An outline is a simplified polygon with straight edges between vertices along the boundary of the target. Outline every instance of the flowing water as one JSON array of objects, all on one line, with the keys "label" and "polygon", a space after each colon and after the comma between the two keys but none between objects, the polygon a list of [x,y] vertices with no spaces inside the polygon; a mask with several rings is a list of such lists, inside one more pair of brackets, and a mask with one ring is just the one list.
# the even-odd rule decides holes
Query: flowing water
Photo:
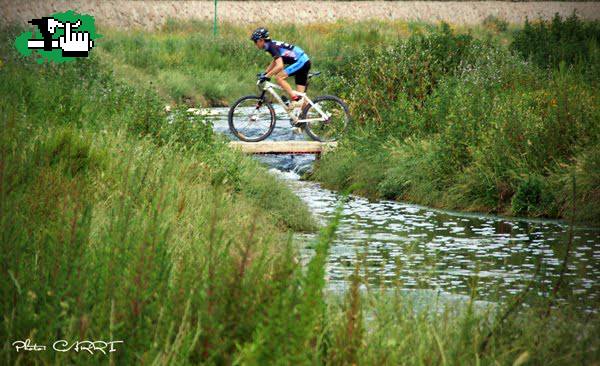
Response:
[{"label": "flowing water", "polygon": [[[404,289],[432,290],[445,295],[468,295],[471,291],[471,284],[476,276],[480,298],[496,300],[521,291],[532,278],[539,265],[541,270],[538,281],[541,291],[549,291],[558,275],[568,240],[568,225],[560,221],[508,218],[488,215],[453,212],[433,209],[413,204],[391,201],[373,202],[361,197],[351,196],[344,206],[337,238],[331,247],[327,272],[329,287],[343,289],[358,260],[362,263],[362,273],[371,284],[386,286],[399,283]],[[600,286],[598,282],[600,271],[600,228],[575,227],[574,232],[574,245],[565,282],[577,298],[584,300],[588,309],[594,311],[600,301]],[[300,175],[311,167],[315,156],[283,155],[258,157],[286,182],[307,205],[318,220],[325,223],[332,217],[341,196],[336,192],[322,188],[318,183],[299,180]],[[269,140],[291,140],[308,139],[303,135],[293,135],[285,114],[278,110],[278,124]],[[216,115],[211,117],[215,130],[230,135],[227,123],[227,109],[212,109]],[[312,239],[315,234],[302,234],[299,239]]]}]

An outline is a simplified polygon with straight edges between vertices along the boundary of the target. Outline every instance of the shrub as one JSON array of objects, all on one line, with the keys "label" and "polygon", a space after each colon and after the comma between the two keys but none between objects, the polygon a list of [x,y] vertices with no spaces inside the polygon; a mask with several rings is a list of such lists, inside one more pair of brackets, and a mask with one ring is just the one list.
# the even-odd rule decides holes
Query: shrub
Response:
[{"label": "shrub", "polygon": [[444,76],[452,75],[460,65],[471,60],[474,55],[472,46],[475,42],[471,36],[452,32],[447,23],[430,33],[412,35],[407,41],[397,41],[388,47],[375,49],[367,48],[351,63],[344,64],[345,71],[334,77],[332,89],[347,101],[357,122],[374,121],[383,126],[393,115],[387,112],[396,109],[405,111],[422,109],[427,98]]},{"label": "shrub", "polygon": [[536,177],[529,177],[519,185],[515,194],[512,199],[512,210],[515,215],[525,215],[533,213],[537,211],[542,199],[542,184],[540,179]]},{"label": "shrub", "polygon": [[[565,65],[557,69],[543,70],[502,46],[456,35],[446,26],[424,35],[416,35],[387,49],[369,51],[354,61],[359,72],[343,74],[333,80],[335,87],[348,98],[352,114],[358,116],[360,125],[355,126],[343,143],[344,148],[327,155],[317,167],[313,177],[337,188],[348,188],[371,197],[399,198],[442,207],[537,216],[564,217],[567,212],[561,199],[563,188],[558,182],[567,178],[564,172],[582,164],[578,159],[589,159],[589,149],[599,141],[600,112],[593,82]],[[593,184],[581,185],[581,193],[597,204],[598,198]],[[579,177],[589,183],[592,174],[588,172],[588,178]],[[581,205],[589,212],[589,204]]]},{"label": "shrub", "polygon": [[156,133],[157,142],[164,144],[167,143],[174,143],[178,144],[185,149],[205,151],[214,146],[218,139],[213,131],[211,122],[195,116],[187,112],[185,107],[177,107],[169,115],[165,117],[166,123],[164,122],[161,124]]},{"label": "shrub", "polygon": [[[551,182],[556,192],[558,209],[561,215],[569,218],[572,216],[573,204],[575,204],[575,220],[583,222],[589,222],[597,225],[600,224],[600,187],[600,146],[597,142],[579,151],[574,160],[575,164],[569,165],[563,164],[550,178]],[[575,189],[575,201],[573,201],[573,189]]]},{"label": "shrub", "polygon": [[546,68],[550,67],[557,68],[562,61],[569,65],[578,65],[586,68],[597,59],[598,47],[600,43],[600,22],[596,21],[590,22],[584,22],[574,14],[564,19],[557,13],[550,22],[539,20],[533,23],[527,20],[522,30],[517,30],[510,48],[526,59],[530,59],[541,67]]},{"label": "shrub", "polygon": [[435,141],[416,139],[408,139],[400,143],[396,141],[390,148],[389,166],[385,172],[385,177],[377,188],[382,193],[383,197],[397,199],[422,202],[434,206],[441,206],[439,193],[445,186],[443,180],[448,176],[442,173],[446,168],[441,161],[440,156],[439,141]]}]

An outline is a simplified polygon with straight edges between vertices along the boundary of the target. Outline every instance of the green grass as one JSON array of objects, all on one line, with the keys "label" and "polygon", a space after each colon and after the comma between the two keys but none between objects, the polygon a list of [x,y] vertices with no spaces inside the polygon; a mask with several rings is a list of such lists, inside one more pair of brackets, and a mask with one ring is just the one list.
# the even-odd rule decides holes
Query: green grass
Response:
[{"label": "green grass", "polygon": [[337,189],[346,189],[375,198],[388,198],[411,201],[437,207],[490,212],[511,215],[566,218],[572,210],[570,181],[575,177],[577,193],[576,208],[577,222],[600,225],[600,181],[593,167],[599,164],[600,138],[600,102],[597,90],[600,79],[598,64],[598,23],[584,23],[572,17],[565,20],[557,18],[550,24],[529,25],[513,34],[515,41],[508,47],[497,40],[454,31],[447,26],[392,43],[389,48],[363,52],[337,68],[329,82],[330,88],[349,103],[354,120],[353,128],[337,150],[320,161],[313,178]]},{"label": "green grass", "polygon": [[[222,106],[232,102],[243,95],[256,93],[255,75],[266,68],[270,60],[267,54],[256,49],[248,37],[254,27],[229,24],[221,24],[217,38],[212,35],[212,23],[195,21],[179,22],[170,20],[158,31],[121,31],[113,29],[103,29],[104,38],[100,40],[97,50],[102,60],[122,78],[136,85],[153,85],[161,95],[175,103],[184,103],[189,105]],[[354,23],[342,22],[327,24],[285,25],[271,25],[270,30],[274,38],[300,45],[311,57],[314,70],[329,72],[347,64],[349,58],[358,53],[364,48],[379,48],[400,38],[408,37],[411,33],[425,31],[432,26],[422,23],[372,21]],[[492,23],[471,29],[479,36],[505,39],[510,34],[498,32]],[[311,93],[317,95],[327,86],[316,79],[311,88]]]},{"label": "green grass", "polygon": [[[203,120],[192,120],[181,110],[168,117],[162,110],[162,101],[150,90],[137,90],[118,83],[92,59],[68,65],[39,65],[15,56],[6,43],[15,33],[3,31],[1,46],[9,58],[3,58],[0,82],[2,131],[0,169],[2,273],[7,280],[2,287],[2,363],[51,361],[55,355],[15,354],[10,341],[30,337],[49,340],[59,337],[72,340],[95,337],[127,339],[129,351],[116,356],[117,363],[161,358],[164,351],[169,357],[188,357],[177,354],[191,344],[180,344],[176,334],[191,343],[197,331],[186,328],[191,318],[215,330],[199,338],[204,344],[217,343],[228,349],[252,334],[244,329],[255,327],[261,316],[239,318],[268,304],[279,290],[271,288],[273,278],[289,278],[291,244],[287,230],[315,230],[315,222],[300,199],[255,161],[230,150]],[[90,361],[67,354],[62,362],[86,363]],[[214,303],[214,311],[200,304],[208,295]],[[222,349],[211,351],[211,357],[224,358]],[[228,322],[234,329],[218,329]],[[198,320],[200,307],[207,312]],[[234,297],[248,300],[231,302]],[[225,333],[228,344],[221,343]]]},{"label": "green grass", "polygon": [[[381,21],[346,22],[302,25],[271,25],[273,37],[300,44],[313,59],[314,69],[326,72],[311,87],[312,95],[328,92],[340,95],[350,104],[354,127],[342,149],[322,160],[313,177],[332,188],[345,189],[374,198],[394,198],[445,208],[491,212],[512,215],[564,218],[571,211],[565,198],[565,185],[575,173],[578,183],[578,221],[598,224],[598,182],[594,175],[581,169],[581,165],[595,165],[598,146],[597,69],[596,23],[583,23],[576,18],[554,21],[563,31],[552,31],[543,22],[533,21],[522,29],[491,16],[480,25],[473,27],[449,26],[445,31],[431,24]],[[98,49],[101,61],[133,85],[153,88],[173,103],[193,105],[226,105],[242,95],[255,92],[254,75],[269,62],[269,56],[255,49],[247,37],[253,27],[225,24],[215,39],[209,22],[169,22],[161,30],[125,32],[108,29],[102,31],[107,35]],[[560,57],[568,61],[563,70],[559,71]]]},{"label": "green grass", "polygon": [[[308,266],[303,267],[288,230],[313,230],[315,225],[301,201],[254,161],[229,150],[210,125],[177,109],[169,118],[162,110],[163,101],[150,88],[123,85],[95,58],[62,65],[43,65],[17,57],[8,45],[16,33],[4,29],[0,33],[0,128],[0,254],[2,281],[0,285],[0,357],[2,364],[234,364],[253,365],[276,364],[542,364],[546,365],[595,364],[600,359],[598,314],[582,312],[567,302],[557,302],[548,315],[550,299],[529,291],[525,308],[518,297],[513,308],[509,302],[485,310],[475,307],[476,285],[468,302],[424,306],[402,291],[383,292],[364,284],[358,266],[349,291],[341,296],[326,295],[324,274],[329,246],[335,238],[337,219],[321,231]],[[16,352],[11,342],[27,339],[50,346],[55,340],[122,340],[115,353],[90,355],[83,352]],[[592,150],[577,166],[584,176],[596,161]],[[367,291],[358,291],[363,283]]]}]

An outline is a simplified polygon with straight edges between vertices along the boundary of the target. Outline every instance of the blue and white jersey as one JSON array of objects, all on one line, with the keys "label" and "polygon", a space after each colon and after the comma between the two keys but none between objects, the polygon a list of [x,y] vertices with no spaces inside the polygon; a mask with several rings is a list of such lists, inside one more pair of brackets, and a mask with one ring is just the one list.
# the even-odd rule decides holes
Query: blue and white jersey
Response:
[{"label": "blue and white jersey", "polygon": [[265,51],[271,55],[275,59],[281,57],[284,64],[293,64],[299,62],[303,63],[309,60],[308,56],[300,47],[287,43],[273,40],[271,41],[265,41]]}]

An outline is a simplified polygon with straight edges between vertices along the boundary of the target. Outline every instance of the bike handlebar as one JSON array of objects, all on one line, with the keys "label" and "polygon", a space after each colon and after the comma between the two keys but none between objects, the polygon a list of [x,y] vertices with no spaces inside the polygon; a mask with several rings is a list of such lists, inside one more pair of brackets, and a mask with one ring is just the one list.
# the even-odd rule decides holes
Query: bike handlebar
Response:
[{"label": "bike handlebar", "polygon": [[270,77],[266,77],[265,74],[266,73],[260,73],[256,75],[258,76],[257,77],[259,82],[270,81],[271,79]]}]

